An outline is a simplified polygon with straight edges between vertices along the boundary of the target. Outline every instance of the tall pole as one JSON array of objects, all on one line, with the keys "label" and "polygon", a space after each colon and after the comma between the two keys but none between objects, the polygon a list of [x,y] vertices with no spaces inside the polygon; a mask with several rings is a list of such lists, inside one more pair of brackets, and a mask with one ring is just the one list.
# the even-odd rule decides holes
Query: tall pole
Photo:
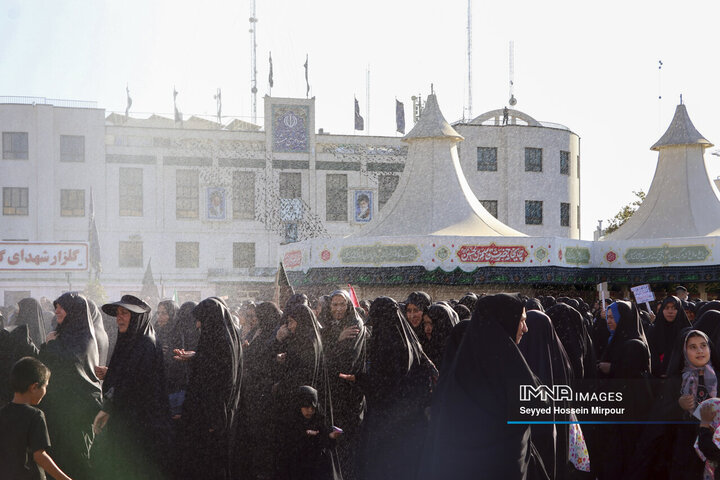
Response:
[{"label": "tall pole", "polygon": [[366,131],[366,135],[370,135],[370,74],[369,63],[367,68],[366,83],[366,127],[367,125]]},{"label": "tall pole", "polygon": [[467,38],[468,70],[468,115],[470,121],[473,117],[472,114],[472,13],[471,4],[472,0],[468,0],[467,29]]},{"label": "tall pole", "polygon": [[257,46],[256,41],[256,26],[257,22],[256,13],[256,4],[255,0],[252,0],[252,13],[249,20],[250,24],[251,42],[251,87],[252,123],[257,124],[257,78],[256,55]]}]

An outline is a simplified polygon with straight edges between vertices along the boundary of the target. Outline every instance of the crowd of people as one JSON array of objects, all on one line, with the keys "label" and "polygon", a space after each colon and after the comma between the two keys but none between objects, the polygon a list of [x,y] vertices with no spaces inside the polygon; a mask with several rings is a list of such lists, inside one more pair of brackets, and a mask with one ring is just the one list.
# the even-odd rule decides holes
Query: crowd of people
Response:
[{"label": "crowd of people", "polygon": [[[0,318],[0,480],[46,478],[83,480],[128,479],[316,480],[547,479],[720,479],[720,403],[716,370],[720,363],[720,301],[690,302],[683,288],[652,305],[623,300],[587,303],[581,298],[466,293],[460,300],[436,300],[418,290],[399,303],[388,296],[357,302],[354,293],[339,289],[317,299],[294,293],[282,307],[272,302],[232,304],[230,300],[211,296],[198,303],[163,300],[154,307],[132,294],[99,306],[78,292],[63,293],[51,306],[28,297]],[[548,412],[541,422],[524,421],[517,409],[521,385],[539,391],[542,385],[573,389],[586,397],[535,395],[531,402],[536,411]],[[589,396],[622,398],[622,416],[611,422],[599,422],[580,407]]]}]

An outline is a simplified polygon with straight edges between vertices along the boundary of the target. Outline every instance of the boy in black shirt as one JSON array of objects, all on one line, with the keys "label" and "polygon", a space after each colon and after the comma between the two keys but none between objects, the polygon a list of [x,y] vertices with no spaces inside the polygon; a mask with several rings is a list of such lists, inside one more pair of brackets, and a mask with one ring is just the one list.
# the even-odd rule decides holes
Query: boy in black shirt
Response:
[{"label": "boy in black shirt", "polygon": [[50,375],[49,369],[40,361],[31,357],[24,357],[14,364],[11,374],[11,386],[14,392],[13,401],[0,409],[0,480],[45,480],[45,471],[57,480],[72,480],[60,470],[46,451],[50,446],[50,442],[45,419],[43,412],[35,407],[41,401],[45,394]]}]

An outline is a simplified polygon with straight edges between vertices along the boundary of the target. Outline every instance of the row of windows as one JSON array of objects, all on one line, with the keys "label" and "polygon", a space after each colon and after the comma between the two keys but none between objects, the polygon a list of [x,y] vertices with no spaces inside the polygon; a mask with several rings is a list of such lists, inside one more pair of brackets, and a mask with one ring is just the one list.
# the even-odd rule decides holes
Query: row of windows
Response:
[{"label": "row of windows", "polygon": [[[29,156],[29,144],[27,132],[2,132],[2,159],[7,160],[28,160]],[[60,135],[60,162],[84,162],[85,158],[85,136]]]},{"label": "row of windows", "polygon": [[[144,265],[143,250],[143,241],[119,241],[119,267],[134,268],[142,268]],[[200,248],[200,242],[175,242],[175,268],[199,268]],[[235,242],[233,245],[233,268],[255,268],[255,243],[247,242]]]},{"label": "row of windows", "polygon": [[[119,216],[143,216],[143,170],[139,168],[120,168],[119,185]],[[178,170],[176,176],[176,219],[199,219],[199,173],[193,170]],[[233,219],[242,220],[251,220],[255,218],[255,172],[235,171],[233,175],[232,191]],[[326,221],[348,221],[347,199],[348,191],[348,180],[346,174],[326,174]],[[28,187],[3,187],[3,215],[28,215]],[[60,201],[61,217],[85,217],[85,190],[77,189],[61,189]],[[301,173],[282,173],[280,175],[280,184],[279,195],[281,199],[294,199],[302,197]],[[378,200],[380,208],[387,202],[397,185],[399,177],[392,175],[381,175],[378,179]]]},{"label": "row of windows", "polygon": [[[530,225],[539,225],[543,224],[543,201],[525,200],[525,224]],[[570,203],[560,202],[560,226],[570,227]],[[480,202],[485,209],[496,218],[498,218],[498,200],[480,200]],[[579,215],[580,211],[578,206],[577,212],[578,216],[578,226],[580,223],[580,219]]]},{"label": "row of windows", "polygon": [[[497,171],[497,147],[477,147],[477,171]],[[543,172],[543,150],[539,148],[526,147],[525,150],[525,172]],[[566,151],[560,151],[559,162],[559,170],[562,175],[570,175],[570,153]],[[577,156],[577,170],[579,178],[579,156]]]}]

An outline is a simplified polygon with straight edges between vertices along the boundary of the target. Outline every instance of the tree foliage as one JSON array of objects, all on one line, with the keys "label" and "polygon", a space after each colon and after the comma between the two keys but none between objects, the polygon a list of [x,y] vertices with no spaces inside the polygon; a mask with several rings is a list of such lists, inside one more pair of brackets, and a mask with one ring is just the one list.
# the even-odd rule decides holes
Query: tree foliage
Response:
[{"label": "tree foliage", "polygon": [[612,233],[625,223],[634,213],[644,201],[646,194],[641,190],[637,191],[633,191],[633,193],[637,198],[636,200],[625,206],[612,218],[608,220],[609,224],[605,231],[605,235]]}]

